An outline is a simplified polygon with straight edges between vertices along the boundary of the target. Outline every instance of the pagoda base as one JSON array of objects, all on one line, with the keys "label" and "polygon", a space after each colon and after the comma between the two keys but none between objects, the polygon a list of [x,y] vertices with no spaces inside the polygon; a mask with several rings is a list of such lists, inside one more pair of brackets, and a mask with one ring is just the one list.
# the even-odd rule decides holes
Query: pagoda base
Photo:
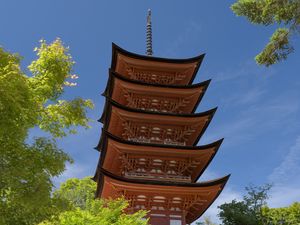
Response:
[{"label": "pagoda base", "polygon": [[212,181],[200,183],[181,183],[134,179],[130,179],[118,176],[102,169],[101,170],[99,175],[96,179],[99,185],[97,190],[96,197],[101,198],[108,199],[110,198],[115,199],[123,196],[129,203],[127,210],[126,208],[127,213],[133,213],[139,210],[147,210],[151,225],[184,225],[187,223],[191,223],[198,219],[214,201],[223,189],[229,177],[228,176]]}]

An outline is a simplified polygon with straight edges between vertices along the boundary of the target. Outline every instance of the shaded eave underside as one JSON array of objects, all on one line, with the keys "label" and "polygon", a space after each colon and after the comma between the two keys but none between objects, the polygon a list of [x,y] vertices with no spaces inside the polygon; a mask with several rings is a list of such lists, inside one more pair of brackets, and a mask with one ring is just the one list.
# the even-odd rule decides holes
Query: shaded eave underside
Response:
[{"label": "shaded eave underside", "polygon": [[168,186],[171,188],[181,187],[192,188],[207,187],[211,187],[217,185],[221,185],[220,189],[215,197],[201,213],[195,217],[194,217],[192,222],[201,217],[205,212],[218,197],[224,188],[230,176],[230,174],[221,178],[205,182],[193,183],[182,183],[157,181],[153,180],[146,180],[132,179],[126,178],[119,176],[117,176],[101,168],[100,175],[98,178],[97,183],[96,197],[102,196],[99,194],[102,192],[103,186],[104,176],[106,176],[112,179],[120,182],[124,182],[129,184],[146,185],[150,185],[157,186],[157,189],[159,189],[163,186]]},{"label": "shaded eave underside", "polygon": [[195,104],[191,112],[191,114],[195,112],[205,93],[211,81],[212,80],[207,80],[196,84],[186,85],[168,85],[158,84],[148,83],[141,81],[130,79],[110,70],[109,73],[109,77],[105,91],[101,95],[105,97],[111,98],[114,87],[114,80],[116,79],[133,84],[147,87],[160,88],[168,88],[175,89],[179,91],[179,93],[182,89],[183,91],[189,89],[189,90],[202,88],[202,92],[199,95],[198,99]]},{"label": "shaded eave underside", "polygon": [[[223,138],[216,141],[212,143],[204,145],[198,146],[186,146],[172,145],[164,144],[150,143],[136,142],[128,140],[123,139],[116,136],[110,133],[107,130],[103,129],[102,130],[101,138],[105,139],[108,138],[124,144],[140,146],[154,147],[165,148],[170,148],[188,150],[203,150],[212,147],[221,145],[222,141],[224,140]],[[100,140],[98,144],[95,148],[96,150],[100,151],[102,150],[100,144],[99,146]]]},{"label": "shaded eave underside", "polygon": [[100,170],[100,175],[98,179],[98,185],[100,189],[101,190],[97,190],[98,197],[102,188],[103,180],[103,175],[104,175],[116,180],[133,184],[148,185],[155,185],[160,186],[181,187],[208,187],[221,184],[225,185],[228,180],[230,176],[230,174],[218,179],[211,180],[203,182],[195,183],[188,183],[169,181],[159,181],[155,180],[135,179],[127,178],[115,175],[103,169]]},{"label": "shaded eave underside", "polygon": [[208,86],[211,81],[211,79],[198,83],[185,85],[177,84],[164,84],[152,83],[148,83],[143,81],[131,79],[120,74],[116,72],[111,69],[109,69],[109,76],[111,77],[115,77],[117,78],[131,83],[145,85],[145,86],[162,87],[175,88],[188,89],[192,89],[198,87],[204,86]]},{"label": "shaded eave underside", "polygon": [[[138,146],[142,147],[161,148],[178,150],[186,151],[191,150],[204,151],[211,148],[214,148],[214,152],[211,156],[206,165],[200,170],[198,174],[192,182],[196,182],[200,177],[206,169],[213,159],[214,157],[217,153],[221,144],[222,144],[223,140],[223,139],[218,140],[212,143],[205,145],[192,147],[184,146],[178,146],[157,144],[143,143],[134,142],[125,140],[117,137],[107,132],[102,130],[103,142],[103,148],[101,149],[101,153],[96,170],[96,172],[93,179],[96,181],[100,170],[101,170],[103,164],[106,156],[108,139],[112,139],[112,140],[122,144]],[[100,150],[98,145],[96,150]]]},{"label": "shaded eave underside", "polygon": [[106,117],[107,119],[107,113],[110,112],[112,106],[116,106],[115,107],[128,112],[138,113],[142,114],[146,114],[151,115],[149,114],[160,116],[164,116],[179,117],[186,118],[197,117],[210,116],[210,118],[212,118],[218,107],[202,112],[196,113],[187,113],[189,114],[183,113],[178,113],[162,112],[152,111],[139,109],[133,108],[128,107],[120,104],[108,97],[106,97],[106,100],[105,105],[103,111],[103,113],[98,121],[103,123],[104,125],[105,119]]},{"label": "shaded eave underside", "polygon": [[[198,113],[188,114],[165,113],[149,111],[137,109],[130,108],[117,103],[114,101],[108,98],[106,98],[105,106],[101,117],[98,121],[103,123],[104,126],[103,126],[106,131],[108,129],[111,115],[112,106],[128,112],[137,113],[142,114],[158,116],[168,116],[180,118],[184,119],[185,118],[199,118],[203,117],[208,116],[208,118],[203,127],[201,132],[200,132],[192,145],[195,146],[198,142],[205,131],[209,125],[217,109],[217,107],[207,111]],[[102,139],[101,137],[100,141],[100,145],[101,145]]]},{"label": "shaded eave underside", "polygon": [[120,47],[114,43],[112,43],[112,58],[111,67],[114,71],[117,63],[117,55],[120,54],[134,59],[145,60],[145,61],[160,62],[168,63],[177,64],[198,63],[193,73],[189,82],[189,84],[192,84],[201,64],[205,55],[206,54],[202,54],[195,57],[182,59],[178,59],[164,58],[149,56],[136,54],[128,51]]}]

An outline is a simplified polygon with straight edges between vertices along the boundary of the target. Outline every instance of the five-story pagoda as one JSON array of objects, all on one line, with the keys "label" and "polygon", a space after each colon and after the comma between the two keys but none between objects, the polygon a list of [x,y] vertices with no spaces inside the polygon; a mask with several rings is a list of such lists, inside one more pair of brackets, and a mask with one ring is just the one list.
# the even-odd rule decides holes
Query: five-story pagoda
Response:
[{"label": "five-story pagoda", "polygon": [[194,113],[208,86],[210,81],[206,81],[196,84],[192,83],[205,54],[189,59],[171,59],[152,57],[152,51],[150,11],[147,22],[147,56],[139,55],[125,51],[113,43],[112,50],[112,64],[106,89],[103,94],[106,98],[104,111],[100,120],[103,124],[101,139],[97,147],[101,154],[94,179],[98,185],[96,197],[103,198],[116,198],[122,196],[129,201],[128,213],[142,209],[149,210],[150,224],[155,225],[183,225],[191,223],[201,216],[219,195],[230,176],[207,182],[196,183],[199,178],[215,155],[222,142],[222,139],[208,145],[196,146],[200,138],[209,124],[217,108],[199,113]]}]

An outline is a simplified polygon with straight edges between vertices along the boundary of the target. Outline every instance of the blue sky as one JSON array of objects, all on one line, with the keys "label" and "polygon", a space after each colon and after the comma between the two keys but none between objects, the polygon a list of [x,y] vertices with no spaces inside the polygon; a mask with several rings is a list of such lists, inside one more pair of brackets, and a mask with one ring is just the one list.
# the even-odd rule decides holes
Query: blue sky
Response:
[{"label": "blue sky", "polygon": [[[205,52],[206,56],[194,82],[213,79],[198,109],[199,112],[218,106],[218,111],[199,144],[206,144],[223,137],[225,141],[201,180],[212,179],[231,173],[231,178],[226,188],[216,203],[206,214],[213,217],[216,213],[216,205],[242,196],[244,187],[249,184],[261,185],[268,182],[274,184],[271,194],[270,205],[274,207],[284,206],[300,199],[300,59],[300,43],[297,36],[292,40],[296,51],[284,62],[269,68],[260,67],[255,64],[253,58],[267,42],[275,27],[266,27],[251,25],[243,18],[237,18],[229,8],[234,1],[207,0],[203,1],[192,0],[188,1],[171,0],[159,1],[105,1],[53,0],[49,1],[31,0],[24,1],[10,0],[0,0],[0,22],[1,26],[0,37],[0,44],[12,52],[19,52],[24,58],[23,63],[24,69],[35,56],[33,49],[41,38],[52,41],[59,36],[68,47],[75,61],[74,73],[79,74],[78,86],[74,88],[67,88],[64,98],[70,99],[79,96],[92,99],[97,107],[88,114],[94,121],[90,130],[79,129],[78,134],[58,141],[59,145],[75,159],[74,165],[68,165],[66,172],[55,181],[58,183],[70,177],[82,177],[94,174],[99,153],[92,149],[99,140],[101,125],[96,121],[102,113],[104,98],[100,95],[105,87],[111,59],[111,41],[130,51],[145,54],[145,26],[147,9],[152,8],[153,40],[154,56],[170,58],[183,58],[192,57]],[[30,135],[43,135],[37,130],[33,130]]]}]

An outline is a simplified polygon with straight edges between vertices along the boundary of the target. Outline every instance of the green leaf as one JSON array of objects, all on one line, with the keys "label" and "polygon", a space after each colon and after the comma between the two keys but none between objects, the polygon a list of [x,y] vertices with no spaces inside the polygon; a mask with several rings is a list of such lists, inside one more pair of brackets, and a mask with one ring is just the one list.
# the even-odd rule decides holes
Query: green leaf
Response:
[{"label": "green leaf", "polygon": [[72,67],[74,63],[67,49],[58,38],[53,43],[49,44],[42,40],[39,47],[35,49],[37,53],[37,59],[28,67],[32,74],[28,76],[20,67],[21,57],[16,54],[9,53],[0,47],[0,144],[1,148],[0,155],[0,169],[1,173],[0,186],[0,225],[32,225],[58,214],[61,209],[66,206],[65,199],[52,198],[51,194],[53,186],[52,178],[61,174],[65,169],[65,162],[73,162],[68,155],[58,148],[54,139],[39,137],[30,142],[26,139],[31,128],[38,127],[47,132],[53,137],[62,137],[70,133],[75,133],[78,126],[89,128],[88,124],[90,120],[87,116],[87,110],[93,107],[92,101],[78,98],[69,101],[60,99],[65,87],[63,83],[72,78]]},{"label": "green leaf", "polygon": [[272,36],[269,43],[266,46],[262,52],[256,56],[256,60],[258,64],[262,65],[269,66],[286,59],[288,55],[294,51],[294,49],[289,43],[289,36],[290,32],[288,29],[282,28],[278,28]]},{"label": "green leaf", "polygon": [[284,24],[286,28],[280,28],[276,30],[270,39],[269,43],[267,44],[262,52],[256,56],[256,62],[260,65],[270,66],[283,60],[287,59],[288,55],[294,51],[294,47],[290,45],[289,40],[292,35],[298,35],[300,30],[300,0],[237,0],[231,7],[232,11],[238,16],[243,16],[247,18],[250,22],[254,24],[258,24],[266,26],[271,25],[276,25],[276,26]]}]

